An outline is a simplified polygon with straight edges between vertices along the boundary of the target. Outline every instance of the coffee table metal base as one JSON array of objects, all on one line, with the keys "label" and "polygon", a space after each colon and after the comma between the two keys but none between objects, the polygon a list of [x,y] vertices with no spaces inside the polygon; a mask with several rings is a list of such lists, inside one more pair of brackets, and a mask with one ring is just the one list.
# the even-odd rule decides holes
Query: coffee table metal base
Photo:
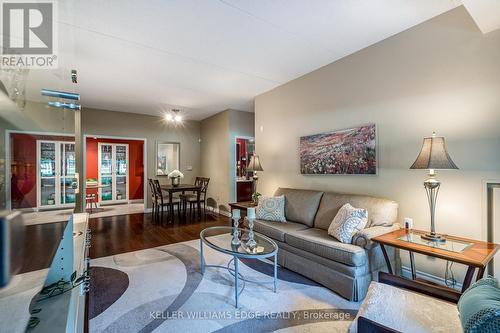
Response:
[{"label": "coffee table metal base", "polygon": [[[235,303],[235,307],[238,308],[239,302],[239,297],[243,291],[245,287],[246,282],[252,283],[263,284],[273,284],[273,290],[275,294],[277,291],[277,251],[266,256],[260,258],[256,258],[251,255],[233,255],[233,258],[229,260],[226,266],[219,265],[207,264],[205,262],[203,251],[203,241],[204,240],[200,239],[200,266],[201,274],[204,275],[205,269],[208,268],[221,268],[226,269],[233,276],[234,280]],[[274,272],[273,281],[266,282],[251,280],[244,277],[239,271],[239,257],[260,260],[266,258],[273,257]],[[242,283],[239,289],[239,283],[240,279]]]}]

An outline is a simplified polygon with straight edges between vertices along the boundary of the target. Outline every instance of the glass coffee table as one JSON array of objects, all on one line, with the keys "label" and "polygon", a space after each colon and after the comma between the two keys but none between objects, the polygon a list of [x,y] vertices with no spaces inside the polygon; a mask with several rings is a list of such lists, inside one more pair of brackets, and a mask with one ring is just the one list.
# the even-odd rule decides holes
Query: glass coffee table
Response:
[{"label": "glass coffee table", "polygon": [[[214,226],[202,230],[200,234],[200,262],[201,274],[204,274],[205,268],[214,267],[227,269],[230,274],[234,277],[235,301],[235,306],[237,309],[239,297],[245,287],[245,282],[262,284],[273,283],[275,293],[277,289],[277,260],[278,246],[273,240],[263,235],[254,232],[255,247],[249,247],[245,245],[249,237],[249,230],[245,229],[221,226]],[[260,260],[264,259],[274,257],[274,277],[272,281],[257,281],[246,279],[238,270],[238,262],[240,258],[255,259]],[[226,266],[206,264],[204,257],[203,250],[204,244],[219,252],[232,256]],[[232,245],[233,235],[234,231],[238,231],[240,243],[239,245]],[[241,289],[239,289],[239,281],[241,281]]]}]

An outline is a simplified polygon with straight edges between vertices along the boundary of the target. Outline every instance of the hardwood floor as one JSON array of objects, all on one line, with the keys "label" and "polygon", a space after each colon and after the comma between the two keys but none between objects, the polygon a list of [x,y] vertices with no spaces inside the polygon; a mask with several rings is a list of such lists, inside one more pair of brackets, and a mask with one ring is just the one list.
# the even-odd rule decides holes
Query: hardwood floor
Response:
[{"label": "hardwood floor", "polygon": [[[199,233],[208,226],[223,225],[231,226],[230,219],[221,215],[205,217],[200,221],[188,217],[187,222],[178,222],[163,225],[153,224],[151,213],[136,214],[95,218],[90,219],[89,226],[92,231],[92,241],[90,251],[91,259],[170,244],[199,238]],[[24,245],[24,260],[21,273],[33,271],[49,267],[63,233],[66,222],[51,223],[27,226]]]},{"label": "hardwood floor", "polygon": [[42,269],[49,267],[56,251],[63,234],[66,222],[54,222],[56,223],[51,223],[26,226],[24,248],[24,261],[20,273],[24,273]]},{"label": "hardwood floor", "polygon": [[90,257],[91,259],[165,245],[180,242],[191,240],[198,239],[201,231],[206,227],[220,225],[231,225],[230,218],[221,215],[213,216],[208,215],[200,221],[188,217],[186,222],[180,222],[177,220],[173,223],[161,225],[153,223],[152,214],[148,213],[134,214],[90,219],[89,226],[92,232],[92,245],[90,249]]}]

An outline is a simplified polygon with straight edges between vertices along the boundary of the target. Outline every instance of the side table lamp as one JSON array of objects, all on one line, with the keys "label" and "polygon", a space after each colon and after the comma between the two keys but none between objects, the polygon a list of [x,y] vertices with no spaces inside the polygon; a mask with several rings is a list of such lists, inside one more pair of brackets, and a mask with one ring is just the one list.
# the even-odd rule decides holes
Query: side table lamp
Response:
[{"label": "side table lamp", "polygon": [[255,197],[259,198],[258,197],[257,192],[257,183],[258,179],[257,172],[259,171],[263,171],[263,169],[260,163],[260,160],[258,155],[252,155],[247,166],[247,171],[252,171],[253,173],[253,189],[252,197],[254,202],[256,203]]},{"label": "side table lamp", "polygon": [[440,169],[459,169],[449,156],[446,146],[444,137],[437,137],[434,132],[432,136],[424,138],[423,144],[420,152],[410,169],[429,169],[429,178],[423,182],[427,195],[430,209],[431,223],[431,232],[421,236],[422,239],[434,242],[445,242],[446,240],[445,236],[440,235],[435,232],[435,213],[436,201],[441,182],[435,178],[435,170]]}]

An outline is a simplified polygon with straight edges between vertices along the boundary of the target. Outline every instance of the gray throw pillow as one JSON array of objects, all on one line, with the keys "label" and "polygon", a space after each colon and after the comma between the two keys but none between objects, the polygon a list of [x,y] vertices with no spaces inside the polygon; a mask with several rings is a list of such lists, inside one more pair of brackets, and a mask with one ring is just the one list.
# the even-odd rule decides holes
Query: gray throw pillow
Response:
[{"label": "gray throw pillow", "polygon": [[334,218],[328,229],[328,234],[332,236],[341,242],[350,244],[355,233],[361,230],[365,227],[368,222],[368,213],[366,209],[352,207],[349,203],[345,203],[340,209]]},{"label": "gray throw pillow", "polygon": [[256,209],[256,218],[258,219],[270,221],[286,222],[285,213],[284,214],[285,206],[285,199],[284,195],[274,197],[260,197],[258,205]]}]

